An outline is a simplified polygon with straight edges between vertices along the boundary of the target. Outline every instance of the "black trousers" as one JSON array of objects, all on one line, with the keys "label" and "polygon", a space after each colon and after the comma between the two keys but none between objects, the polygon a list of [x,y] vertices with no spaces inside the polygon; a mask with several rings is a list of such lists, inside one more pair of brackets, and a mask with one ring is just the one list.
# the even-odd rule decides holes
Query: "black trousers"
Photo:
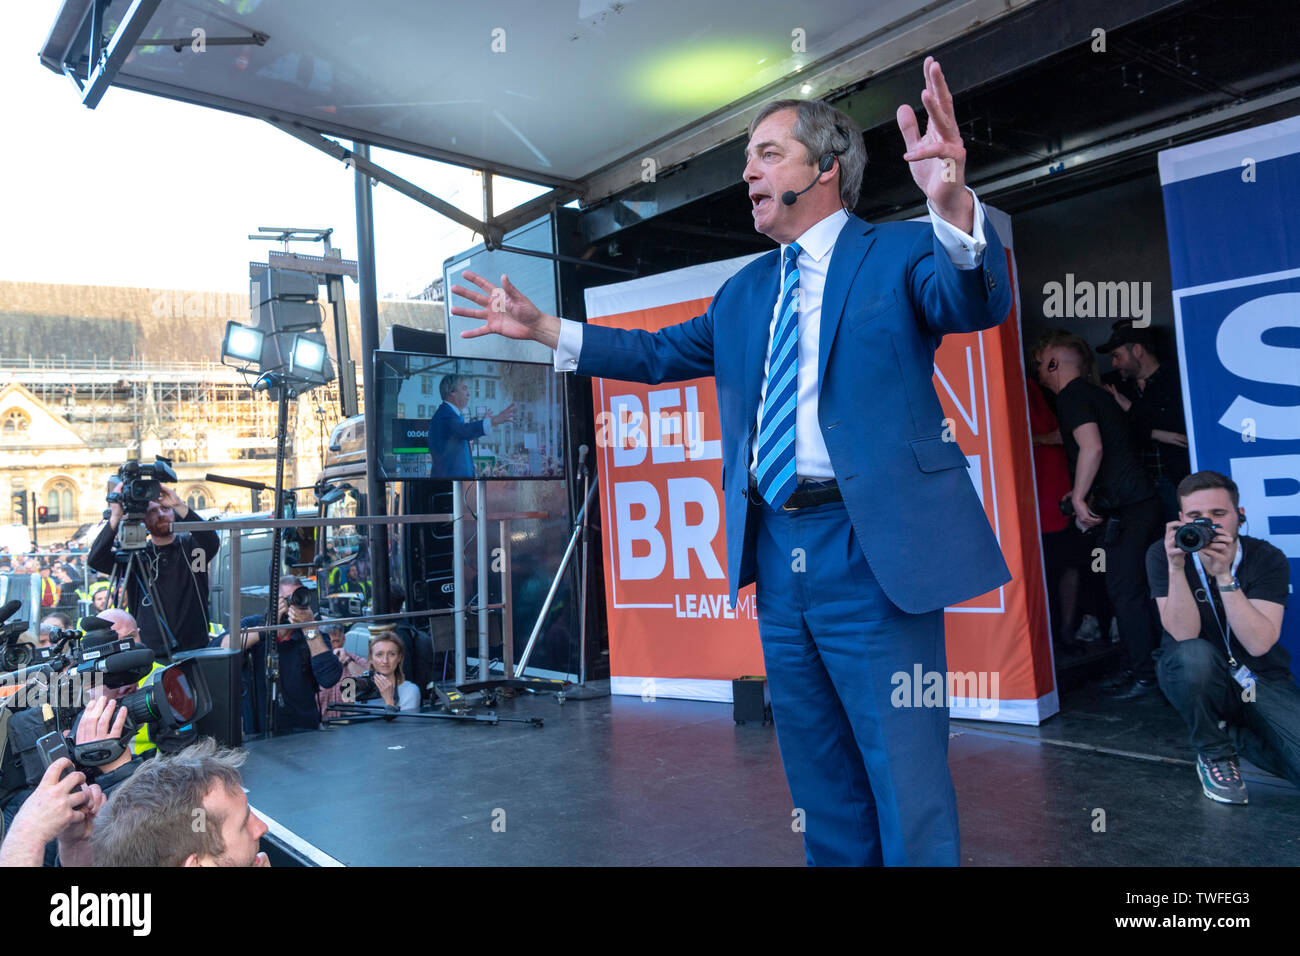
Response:
[{"label": "black trousers", "polygon": [[1105,554],[1104,582],[1131,670],[1136,678],[1149,681],[1156,679],[1152,654],[1159,642],[1159,631],[1156,626],[1157,618],[1149,591],[1145,567],[1145,554],[1151,543],[1161,536],[1161,505],[1157,496],[1115,509],[1110,516],[1117,523],[1111,532],[1104,523],[1099,529],[1111,540],[1098,539]]},{"label": "black trousers", "polygon": [[[1300,786],[1300,688],[1290,676],[1257,676],[1254,701],[1243,701],[1243,688],[1232,678],[1225,653],[1203,638],[1176,641],[1166,638],[1158,651],[1157,674],[1161,689],[1189,727],[1191,747],[1211,761],[1242,755],[1261,768]],[[1226,721],[1226,728],[1219,728],[1220,721]]]}]

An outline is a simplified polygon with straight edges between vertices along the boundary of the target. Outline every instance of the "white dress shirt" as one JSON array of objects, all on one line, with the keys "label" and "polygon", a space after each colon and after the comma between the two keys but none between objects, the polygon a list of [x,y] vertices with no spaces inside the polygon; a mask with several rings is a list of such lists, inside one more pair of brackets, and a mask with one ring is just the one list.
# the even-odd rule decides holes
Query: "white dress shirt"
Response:
[{"label": "white dress shirt", "polygon": [[[841,208],[811,227],[797,239],[801,251],[798,259],[799,277],[798,347],[799,355],[796,415],[796,472],[798,476],[823,480],[835,477],[818,421],[819,382],[817,378],[822,297],[834,243],[850,216]],[[986,245],[982,204],[968,187],[974,201],[973,235],[969,235],[941,218],[927,202],[935,235],[957,269],[973,269],[980,265]],[[583,323],[561,318],[561,327],[554,355],[554,367],[557,372],[574,371],[581,350]],[[754,435],[761,434],[763,403],[766,394],[768,361],[777,319],[778,293],[784,282],[783,275],[773,291],[773,301],[758,410]],[[752,443],[750,473],[756,468],[757,447]]]}]

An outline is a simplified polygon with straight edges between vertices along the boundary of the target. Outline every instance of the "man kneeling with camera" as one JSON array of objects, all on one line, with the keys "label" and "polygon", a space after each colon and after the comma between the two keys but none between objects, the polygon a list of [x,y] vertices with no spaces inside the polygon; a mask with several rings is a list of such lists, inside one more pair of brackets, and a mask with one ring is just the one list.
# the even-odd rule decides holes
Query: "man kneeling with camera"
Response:
[{"label": "man kneeling with camera", "polygon": [[1283,552],[1264,540],[1238,534],[1245,516],[1234,481],[1218,472],[1200,471],[1186,477],[1177,488],[1181,516],[1167,525],[1164,540],[1153,543],[1147,553],[1148,578],[1164,631],[1157,657],[1157,679],[1163,692],[1187,723],[1203,791],[1213,801],[1245,805],[1249,799],[1237,765],[1239,753],[1267,771],[1300,785],[1300,690],[1290,672],[1290,654],[1278,642],[1289,586],[1289,565]]}]

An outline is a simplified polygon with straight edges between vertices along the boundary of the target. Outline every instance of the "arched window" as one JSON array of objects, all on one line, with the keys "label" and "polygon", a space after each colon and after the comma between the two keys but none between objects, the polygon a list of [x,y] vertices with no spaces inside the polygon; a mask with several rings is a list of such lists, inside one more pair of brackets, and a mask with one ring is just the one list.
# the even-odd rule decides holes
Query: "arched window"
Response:
[{"label": "arched window", "polygon": [[30,416],[22,410],[15,408],[11,408],[4,413],[0,422],[0,434],[6,439],[16,439],[25,436],[31,423]]},{"label": "arched window", "polygon": [[209,489],[200,485],[190,486],[186,493],[185,500],[190,509],[196,511],[203,510],[215,506],[215,500]]},{"label": "arched window", "polygon": [[45,495],[45,503],[51,514],[56,516],[56,520],[63,522],[77,521],[78,511],[76,504],[78,498],[77,489],[73,483],[66,479],[57,479],[46,486]]}]

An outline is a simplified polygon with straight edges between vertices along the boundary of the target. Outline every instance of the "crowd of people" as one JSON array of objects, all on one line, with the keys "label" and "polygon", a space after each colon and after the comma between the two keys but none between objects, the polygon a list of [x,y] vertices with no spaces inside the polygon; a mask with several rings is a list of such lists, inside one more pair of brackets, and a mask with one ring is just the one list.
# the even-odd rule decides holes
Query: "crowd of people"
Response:
[{"label": "crowd of people", "polygon": [[[12,772],[0,786],[6,832],[0,848],[0,865],[267,865],[256,843],[266,828],[247,807],[238,772],[243,754],[219,749],[193,729],[175,739],[153,740],[151,724],[134,733],[120,700],[139,685],[110,688],[94,682],[64,742],[71,745],[117,742],[120,754],[93,767],[75,767],[66,756],[53,761],[39,779],[11,746]],[[87,547],[76,540],[29,553],[0,555],[0,573],[40,575],[43,589],[38,643],[47,647],[64,632],[82,633],[92,615],[111,629],[115,637],[148,647],[161,662],[178,652],[230,645],[231,635],[209,622],[208,567],[220,548],[219,536],[205,529],[173,534],[172,522],[201,520],[165,485],[143,518],[148,540],[138,554],[139,566],[110,588],[122,508],[111,504],[109,518]],[[433,668],[433,645],[427,635],[408,627],[375,631],[365,657],[347,650],[347,627],[299,600],[305,581],[287,574],[280,579],[279,631],[261,633],[262,615],[244,617],[239,626],[243,731],[250,735],[265,731],[267,684],[266,650],[273,644],[278,652],[280,685],[275,712],[275,731],[315,730],[338,713],[338,703],[369,703],[381,714],[418,709]],[[325,577],[326,591],[371,596],[365,555]],[[191,830],[192,810],[201,806],[209,824],[201,833]],[[15,723],[33,723],[40,710],[29,708]],[[400,609],[404,596],[397,587],[389,593],[393,608]],[[72,653],[70,642],[62,641],[64,655]]]}]

